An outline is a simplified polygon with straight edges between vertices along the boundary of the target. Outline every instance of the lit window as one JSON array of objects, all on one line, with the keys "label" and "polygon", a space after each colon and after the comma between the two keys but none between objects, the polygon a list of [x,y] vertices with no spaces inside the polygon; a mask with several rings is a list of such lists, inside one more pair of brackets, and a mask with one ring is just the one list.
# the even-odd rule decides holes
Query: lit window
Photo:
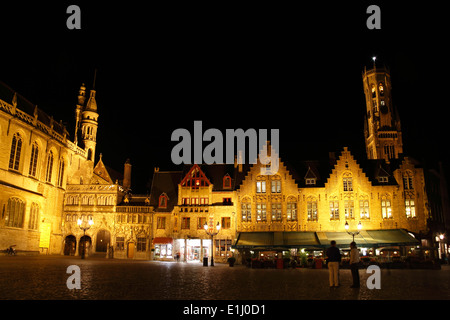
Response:
[{"label": "lit window", "polygon": [[352,200],[345,200],[344,203],[344,210],[345,218],[348,219],[354,219],[354,201]]},{"label": "lit window", "polygon": [[353,191],[352,178],[353,177],[344,177],[343,180],[343,190],[346,191]]},{"label": "lit window", "polygon": [[337,201],[330,201],[330,220],[339,220],[339,202]]},{"label": "lit window", "polygon": [[271,181],[271,192],[274,193],[281,193],[281,181],[279,177],[280,176],[277,176],[272,179],[275,179]]},{"label": "lit window", "polygon": [[272,221],[281,221],[281,203],[272,203]]},{"label": "lit window", "polygon": [[416,216],[415,205],[415,201],[412,199],[407,199],[405,200],[406,216],[408,218],[415,218]]},{"label": "lit window", "polygon": [[379,90],[380,96],[384,96],[384,88],[383,83],[380,82],[379,85]]},{"label": "lit window", "polygon": [[363,219],[369,219],[369,201],[367,200],[360,200],[360,218]]},{"label": "lit window", "polygon": [[259,193],[266,193],[266,181],[257,181],[256,184],[256,192]]},{"label": "lit window", "polygon": [[307,201],[307,215],[308,221],[316,221],[318,220],[317,207],[317,200],[313,199],[315,200],[311,200]]},{"label": "lit window", "polygon": [[266,221],[266,203],[257,203],[256,209],[257,217],[257,221]]},{"label": "lit window", "polygon": [[246,202],[242,203],[241,211],[242,221],[251,221],[251,204],[249,203],[244,203]]},{"label": "lit window", "polygon": [[287,204],[287,208],[286,213],[288,222],[289,221],[296,221],[297,219],[297,203],[292,201],[289,201]]},{"label": "lit window", "polygon": [[381,202],[382,214],[382,218],[385,219],[391,219],[392,217],[391,200],[387,198],[382,198]]}]

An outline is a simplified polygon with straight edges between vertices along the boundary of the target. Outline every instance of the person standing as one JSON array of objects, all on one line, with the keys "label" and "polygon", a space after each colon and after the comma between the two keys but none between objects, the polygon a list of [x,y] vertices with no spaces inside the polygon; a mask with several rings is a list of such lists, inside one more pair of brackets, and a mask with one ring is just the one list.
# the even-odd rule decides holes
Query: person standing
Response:
[{"label": "person standing", "polygon": [[339,287],[339,265],[341,261],[341,256],[340,251],[336,246],[336,241],[332,240],[330,244],[332,246],[328,248],[326,252],[327,257],[327,263],[329,271],[329,278],[330,288],[334,286],[335,287]]},{"label": "person standing", "polygon": [[353,286],[352,284],[351,288],[358,288],[360,287],[359,266],[360,259],[359,255],[359,251],[356,246],[356,242],[351,242],[350,247],[351,248],[350,253],[350,264],[353,281]]}]

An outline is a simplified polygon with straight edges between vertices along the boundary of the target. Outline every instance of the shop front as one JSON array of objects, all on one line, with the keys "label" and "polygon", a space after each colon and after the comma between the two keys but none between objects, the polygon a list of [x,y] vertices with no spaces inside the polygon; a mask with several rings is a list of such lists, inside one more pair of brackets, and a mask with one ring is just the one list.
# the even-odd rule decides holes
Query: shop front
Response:
[{"label": "shop front", "polygon": [[156,260],[167,261],[171,261],[174,259],[173,244],[173,239],[168,237],[157,237],[153,239],[154,251],[154,257],[152,257]]},{"label": "shop front", "polygon": [[211,242],[211,240],[207,239],[177,239],[174,250],[177,251],[173,254],[179,254],[180,258],[180,261],[193,262],[201,262],[204,257],[209,257]]}]

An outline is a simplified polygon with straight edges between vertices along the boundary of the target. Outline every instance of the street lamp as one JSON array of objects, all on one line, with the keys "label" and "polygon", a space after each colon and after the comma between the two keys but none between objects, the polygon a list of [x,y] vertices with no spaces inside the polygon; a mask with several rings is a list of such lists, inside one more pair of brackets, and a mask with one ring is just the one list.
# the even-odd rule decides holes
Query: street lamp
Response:
[{"label": "street lamp", "polygon": [[439,249],[438,256],[439,254],[439,259],[442,259],[442,253],[443,249],[442,251],[444,236],[444,234],[440,234],[438,238],[439,240]]},{"label": "street lamp", "polygon": [[345,226],[345,230],[346,228],[347,233],[353,237],[353,243],[354,241],[354,237],[359,234],[362,229],[362,225],[360,221],[357,226],[358,231],[352,232],[348,231],[349,227],[349,225],[347,221],[346,220]]},{"label": "street lamp", "polygon": [[211,236],[211,266],[214,266],[214,257],[213,244],[214,236],[218,234],[221,228],[220,223],[219,225],[219,221],[216,226],[217,232],[216,231],[215,233],[213,228],[211,231],[208,229],[208,225],[205,221],[204,227],[205,231],[206,231],[207,235]]},{"label": "street lamp", "polygon": [[[77,222],[78,225],[81,230],[83,230],[83,238],[85,237],[86,233],[86,232],[93,224],[93,220],[83,221],[82,219],[78,219]],[[85,259],[85,248],[86,250],[85,238],[84,241],[81,255],[81,259]]]}]

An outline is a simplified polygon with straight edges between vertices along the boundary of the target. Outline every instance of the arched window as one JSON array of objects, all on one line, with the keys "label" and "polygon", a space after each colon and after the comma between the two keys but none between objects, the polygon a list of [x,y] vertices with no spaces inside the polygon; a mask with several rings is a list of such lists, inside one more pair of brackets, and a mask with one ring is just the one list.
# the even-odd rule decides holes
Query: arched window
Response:
[{"label": "arched window", "polygon": [[45,181],[50,183],[51,181],[52,176],[52,172],[54,156],[52,151],[50,151],[47,160],[47,168],[46,172]]},{"label": "arched window", "polygon": [[39,149],[37,144],[35,141],[32,146],[32,150],[31,154],[29,170],[29,175],[33,177],[36,177],[37,171],[37,164],[39,152]]},{"label": "arched window", "polygon": [[223,187],[224,189],[228,189],[231,188],[231,177],[227,174],[226,174],[223,179]]},{"label": "arched window", "polygon": [[384,95],[384,86],[382,82],[380,82],[378,86],[380,95],[382,98]]},{"label": "arched window", "polygon": [[92,149],[88,149],[87,161],[88,160],[92,160],[92,155],[93,157],[92,153]]},{"label": "arched window", "polygon": [[8,201],[5,219],[5,226],[10,227],[22,228],[23,226],[24,217],[25,211],[25,202],[18,198],[9,198]]},{"label": "arched window", "polygon": [[167,208],[167,202],[168,198],[166,194],[164,193],[160,195],[159,200],[159,208]]},{"label": "arched window", "polygon": [[58,172],[57,185],[60,187],[64,186],[63,185],[64,173],[65,165],[63,157],[62,159],[61,157]]},{"label": "arched window", "polygon": [[9,169],[18,170],[19,170],[20,159],[22,144],[22,140],[21,136],[17,133],[15,133],[12,140],[11,147],[10,158],[9,165]]},{"label": "arched window", "polygon": [[28,224],[28,229],[36,230],[38,229],[39,211],[39,205],[36,203],[32,203],[30,211],[30,216]]},{"label": "arched window", "polygon": [[372,94],[372,98],[376,98],[376,89],[375,85],[372,85],[371,90]]}]

